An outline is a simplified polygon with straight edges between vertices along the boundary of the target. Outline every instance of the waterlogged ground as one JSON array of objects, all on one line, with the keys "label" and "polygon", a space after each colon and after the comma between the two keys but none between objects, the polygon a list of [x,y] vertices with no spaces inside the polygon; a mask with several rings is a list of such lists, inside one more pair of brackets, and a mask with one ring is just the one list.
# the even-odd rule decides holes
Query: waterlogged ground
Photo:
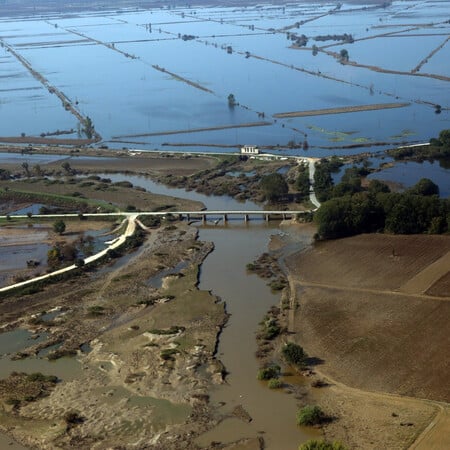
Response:
[{"label": "waterlogged ground", "polygon": [[[448,2],[429,1],[417,3],[394,2],[385,8],[372,5],[344,4],[336,10],[336,3],[291,5],[207,8],[160,8],[152,10],[123,10],[102,12],[0,19],[0,137],[59,133],[57,137],[75,138],[83,135],[79,119],[65,108],[67,102],[85,117],[89,116],[108,146],[171,150],[234,151],[240,144],[253,143],[263,146],[296,144],[300,147],[283,152],[302,155],[301,145],[307,140],[311,156],[324,156],[341,150],[323,148],[383,143],[382,149],[399,143],[425,141],[450,125],[448,84],[450,80]],[[278,119],[272,118],[275,113],[377,104],[408,103],[404,108]],[[352,34],[355,43],[344,43],[338,40],[315,41],[318,35],[339,35]],[[309,39],[304,47],[293,49],[290,34],[304,35]],[[350,64],[340,64],[336,57],[343,48],[348,51]],[[229,108],[227,98],[231,92],[239,105]],[[67,100],[57,97],[50,87],[55,87]],[[442,114],[435,114],[435,104],[442,105]],[[361,152],[360,148],[345,149],[346,153]],[[179,134],[165,134],[169,131],[186,131]],[[312,51],[313,44],[319,48],[315,56]],[[257,123],[262,126],[242,126]]]}]

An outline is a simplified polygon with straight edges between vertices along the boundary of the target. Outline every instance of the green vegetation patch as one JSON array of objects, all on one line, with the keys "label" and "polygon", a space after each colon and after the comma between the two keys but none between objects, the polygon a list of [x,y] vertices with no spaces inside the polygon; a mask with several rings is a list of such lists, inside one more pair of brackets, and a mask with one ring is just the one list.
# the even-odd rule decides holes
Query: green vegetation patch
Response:
[{"label": "green vegetation patch", "polygon": [[149,333],[160,335],[170,335],[177,334],[181,332],[185,331],[185,327],[181,326],[171,326],[170,328],[162,329],[153,329],[149,330]]},{"label": "green vegetation patch", "polygon": [[271,364],[267,366],[260,369],[259,370],[257,375],[257,379],[260,380],[269,380],[276,379],[280,376],[281,368],[279,365],[273,364]]},{"label": "green vegetation patch", "polygon": [[325,414],[319,406],[308,405],[298,410],[297,415],[297,424],[303,426],[310,426],[319,425],[325,422],[327,418]]},{"label": "green vegetation patch", "polygon": [[338,442],[333,442],[333,443],[323,440],[309,440],[303,444],[300,445],[298,450],[347,450],[345,446]]}]

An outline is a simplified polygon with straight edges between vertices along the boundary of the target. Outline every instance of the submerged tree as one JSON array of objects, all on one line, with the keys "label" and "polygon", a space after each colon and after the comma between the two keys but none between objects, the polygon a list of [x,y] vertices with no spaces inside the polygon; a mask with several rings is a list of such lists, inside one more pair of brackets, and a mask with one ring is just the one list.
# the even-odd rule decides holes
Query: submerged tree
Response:
[{"label": "submerged tree", "polygon": [[94,126],[90,117],[88,115],[84,121],[84,126],[83,130],[82,130],[88,139],[92,139],[93,136],[95,132]]},{"label": "submerged tree", "polygon": [[347,50],[342,48],[339,54],[339,60],[341,63],[345,63],[349,61],[349,55]]},{"label": "submerged tree", "polygon": [[234,94],[230,93],[228,96],[228,104],[230,108],[232,108],[237,105],[236,100]]}]

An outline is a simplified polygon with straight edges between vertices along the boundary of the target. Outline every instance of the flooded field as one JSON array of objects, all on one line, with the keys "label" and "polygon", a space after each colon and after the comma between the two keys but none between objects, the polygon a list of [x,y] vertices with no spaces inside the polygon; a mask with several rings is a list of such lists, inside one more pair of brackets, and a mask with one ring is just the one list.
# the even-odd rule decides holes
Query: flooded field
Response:
[{"label": "flooded field", "polygon": [[[98,145],[167,150],[235,151],[241,144],[254,143],[260,146],[279,146],[285,154],[303,154],[302,143],[307,140],[310,155],[325,156],[345,147],[345,153],[359,153],[362,146],[377,144],[377,149],[391,147],[399,143],[427,141],[450,123],[448,108],[450,72],[448,61],[450,23],[445,21],[449,3],[432,1],[418,4],[395,2],[388,6],[344,4],[337,8],[336,3],[228,8],[160,8],[152,10],[122,10],[99,13],[86,12],[67,16],[54,14],[22,18],[1,17],[0,22],[0,62],[2,70],[0,92],[0,137],[20,138],[31,141],[36,137],[59,139],[86,138],[84,120],[89,117],[103,140]],[[275,118],[275,113],[356,107],[354,113]],[[407,105],[400,108],[368,110],[360,107],[395,103]],[[347,52],[348,60],[344,65],[339,60],[342,49]],[[231,92],[236,100],[234,106],[228,103]],[[441,105],[442,113],[435,114],[435,104]],[[293,141],[299,148],[287,148]],[[261,122],[264,126],[246,126]]]}]

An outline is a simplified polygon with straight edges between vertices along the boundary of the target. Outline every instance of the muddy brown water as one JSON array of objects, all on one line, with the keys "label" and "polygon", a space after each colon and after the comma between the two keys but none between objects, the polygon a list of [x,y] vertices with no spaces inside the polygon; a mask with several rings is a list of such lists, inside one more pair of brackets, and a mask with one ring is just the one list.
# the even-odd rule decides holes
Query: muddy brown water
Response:
[{"label": "muddy brown water", "polygon": [[[257,380],[259,364],[255,356],[256,346],[255,335],[258,329],[258,325],[269,308],[279,302],[279,294],[273,295],[263,279],[246,273],[246,264],[253,261],[266,250],[271,236],[280,232],[276,224],[253,223],[249,226],[234,224],[228,227],[216,228],[200,228],[200,240],[214,241],[215,249],[207,258],[202,267],[200,278],[200,289],[210,290],[226,302],[227,312],[232,315],[220,336],[218,348],[218,356],[228,370],[227,383],[211,391],[211,400],[219,409],[220,414],[228,415],[237,405],[242,405],[252,418],[251,422],[247,423],[235,418],[228,418],[221,422],[219,426],[200,437],[197,442],[202,446],[210,445],[212,441],[231,442],[241,438],[263,436],[267,449],[280,450],[290,450],[297,447],[301,442],[319,435],[316,431],[298,427],[296,423],[296,414],[299,403],[294,397],[281,390],[270,390],[265,383]],[[301,377],[296,382],[302,382]]]},{"label": "muddy brown water", "polygon": [[[279,295],[272,294],[265,281],[252,274],[246,272],[246,264],[253,261],[262,253],[266,251],[271,236],[281,233],[278,221],[267,223],[261,220],[255,220],[248,223],[234,221],[227,226],[199,226],[199,239],[214,242],[215,248],[202,265],[200,277],[200,289],[210,290],[224,301],[231,316],[219,339],[218,356],[229,373],[226,384],[214,388],[211,393],[211,402],[218,407],[218,415],[227,415],[238,405],[242,405],[252,418],[251,422],[247,423],[235,418],[229,418],[222,421],[219,426],[199,438],[197,443],[206,447],[213,441],[231,442],[246,437],[263,436],[267,450],[284,450],[297,448],[300,443],[318,435],[316,431],[298,427],[295,420],[299,403],[294,397],[281,390],[269,390],[265,383],[257,381],[258,362],[255,356],[256,346],[255,336],[260,322],[269,308],[279,303]],[[202,201],[210,209],[216,209],[219,205],[223,207],[224,198],[208,197],[197,193],[183,192],[183,197]],[[140,184],[154,192],[173,196],[175,191],[140,177]],[[300,234],[295,228],[283,228],[282,234],[296,234],[296,249],[307,241],[307,237]],[[226,209],[242,209],[242,205],[230,198],[225,198]],[[36,366],[41,358],[27,359],[30,366],[27,371],[38,371],[47,372]],[[136,182],[135,177],[115,175],[117,179],[124,178]],[[248,203],[252,209],[259,210],[260,206]],[[300,377],[297,382],[302,382]]]}]

